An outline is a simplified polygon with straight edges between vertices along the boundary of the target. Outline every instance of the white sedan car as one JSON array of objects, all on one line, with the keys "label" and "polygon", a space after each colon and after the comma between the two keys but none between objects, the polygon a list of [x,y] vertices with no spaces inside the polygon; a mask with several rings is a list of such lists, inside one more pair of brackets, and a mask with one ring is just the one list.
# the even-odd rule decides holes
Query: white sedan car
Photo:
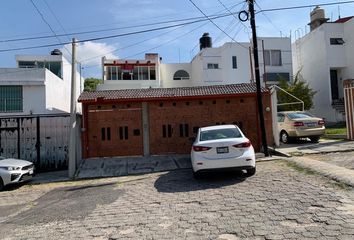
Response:
[{"label": "white sedan car", "polygon": [[33,163],[28,161],[16,159],[0,157],[0,190],[5,186],[11,184],[23,182],[30,180],[33,177],[34,173],[34,167]]},{"label": "white sedan car", "polygon": [[246,170],[248,176],[254,175],[256,171],[255,156],[254,148],[251,143],[237,126],[233,125],[219,125],[215,126],[205,127],[199,129],[195,142],[193,144],[191,152],[191,159],[194,176],[199,178],[199,173],[207,171],[219,169],[220,170],[229,169],[242,170]]}]

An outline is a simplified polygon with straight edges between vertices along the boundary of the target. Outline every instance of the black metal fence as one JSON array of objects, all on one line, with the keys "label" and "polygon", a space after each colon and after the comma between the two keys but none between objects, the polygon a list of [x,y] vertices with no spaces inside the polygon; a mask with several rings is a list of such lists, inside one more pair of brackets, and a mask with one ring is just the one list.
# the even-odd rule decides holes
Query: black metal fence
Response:
[{"label": "black metal fence", "polygon": [[68,152],[70,123],[70,115],[48,115],[44,116],[38,116],[0,117],[0,155],[5,157],[22,159],[33,162],[39,171],[45,171],[67,169],[68,165]]}]

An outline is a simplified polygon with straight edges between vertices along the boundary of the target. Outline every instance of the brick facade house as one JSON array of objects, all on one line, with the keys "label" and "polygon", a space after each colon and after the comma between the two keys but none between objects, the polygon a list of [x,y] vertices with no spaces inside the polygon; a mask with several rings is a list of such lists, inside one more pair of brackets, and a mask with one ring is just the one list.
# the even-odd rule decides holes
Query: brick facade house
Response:
[{"label": "brick facade house", "polygon": [[[255,84],[233,84],[226,85],[174,88],[154,88],[99,91],[82,93],[79,99],[83,108],[83,124],[82,128],[83,148],[83,158],[96,157],[125,156],[144,155],[186,154],[190,152],[191,144],[191,137],[195,136],[199,127],[211,125],[226,124],[237,124],[251,141],[257,152],[260,150],[261,142]],[[264,111],[268,143],[273,144],[271,111]],[[271,107],[271,97],[268,89],[262,88],[264,108]]]}]

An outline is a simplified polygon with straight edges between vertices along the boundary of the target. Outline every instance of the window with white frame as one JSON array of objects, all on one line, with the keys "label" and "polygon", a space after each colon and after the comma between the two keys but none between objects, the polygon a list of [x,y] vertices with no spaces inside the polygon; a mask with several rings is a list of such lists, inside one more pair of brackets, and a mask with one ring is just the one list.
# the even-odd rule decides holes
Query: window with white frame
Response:
[{"label": "window with white frame", "polygon": [[264,50],[264,55],[265,65],[268,66],[281,66],[282,64],[281,54],[281,50]]}]

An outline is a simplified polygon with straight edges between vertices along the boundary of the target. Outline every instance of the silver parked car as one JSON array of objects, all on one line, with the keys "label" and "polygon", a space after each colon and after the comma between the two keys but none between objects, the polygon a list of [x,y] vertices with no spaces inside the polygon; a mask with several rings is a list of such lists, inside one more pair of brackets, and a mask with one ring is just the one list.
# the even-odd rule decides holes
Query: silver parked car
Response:
[{"label": "silver parked car", "polygon": [[318,142],[321,136],[325,134],[325,121],[321,118],[316,117],[307,112],[297,111],[288,111],[284,112],[278,112],[278,127],[280,135],[280,140],[284,143],[288,143],[290,139],[295,138],[303,138],[308,137],[313,142]]},{"label": "silver parked car", "polygon": [[34,173],[34,167],[33,163],[28,161],[17,159],[9,158],[5,158],[0,156],[0,190],[5,186],[11,184],[13,184],[23,182],[30,180],[33,177]]}]

